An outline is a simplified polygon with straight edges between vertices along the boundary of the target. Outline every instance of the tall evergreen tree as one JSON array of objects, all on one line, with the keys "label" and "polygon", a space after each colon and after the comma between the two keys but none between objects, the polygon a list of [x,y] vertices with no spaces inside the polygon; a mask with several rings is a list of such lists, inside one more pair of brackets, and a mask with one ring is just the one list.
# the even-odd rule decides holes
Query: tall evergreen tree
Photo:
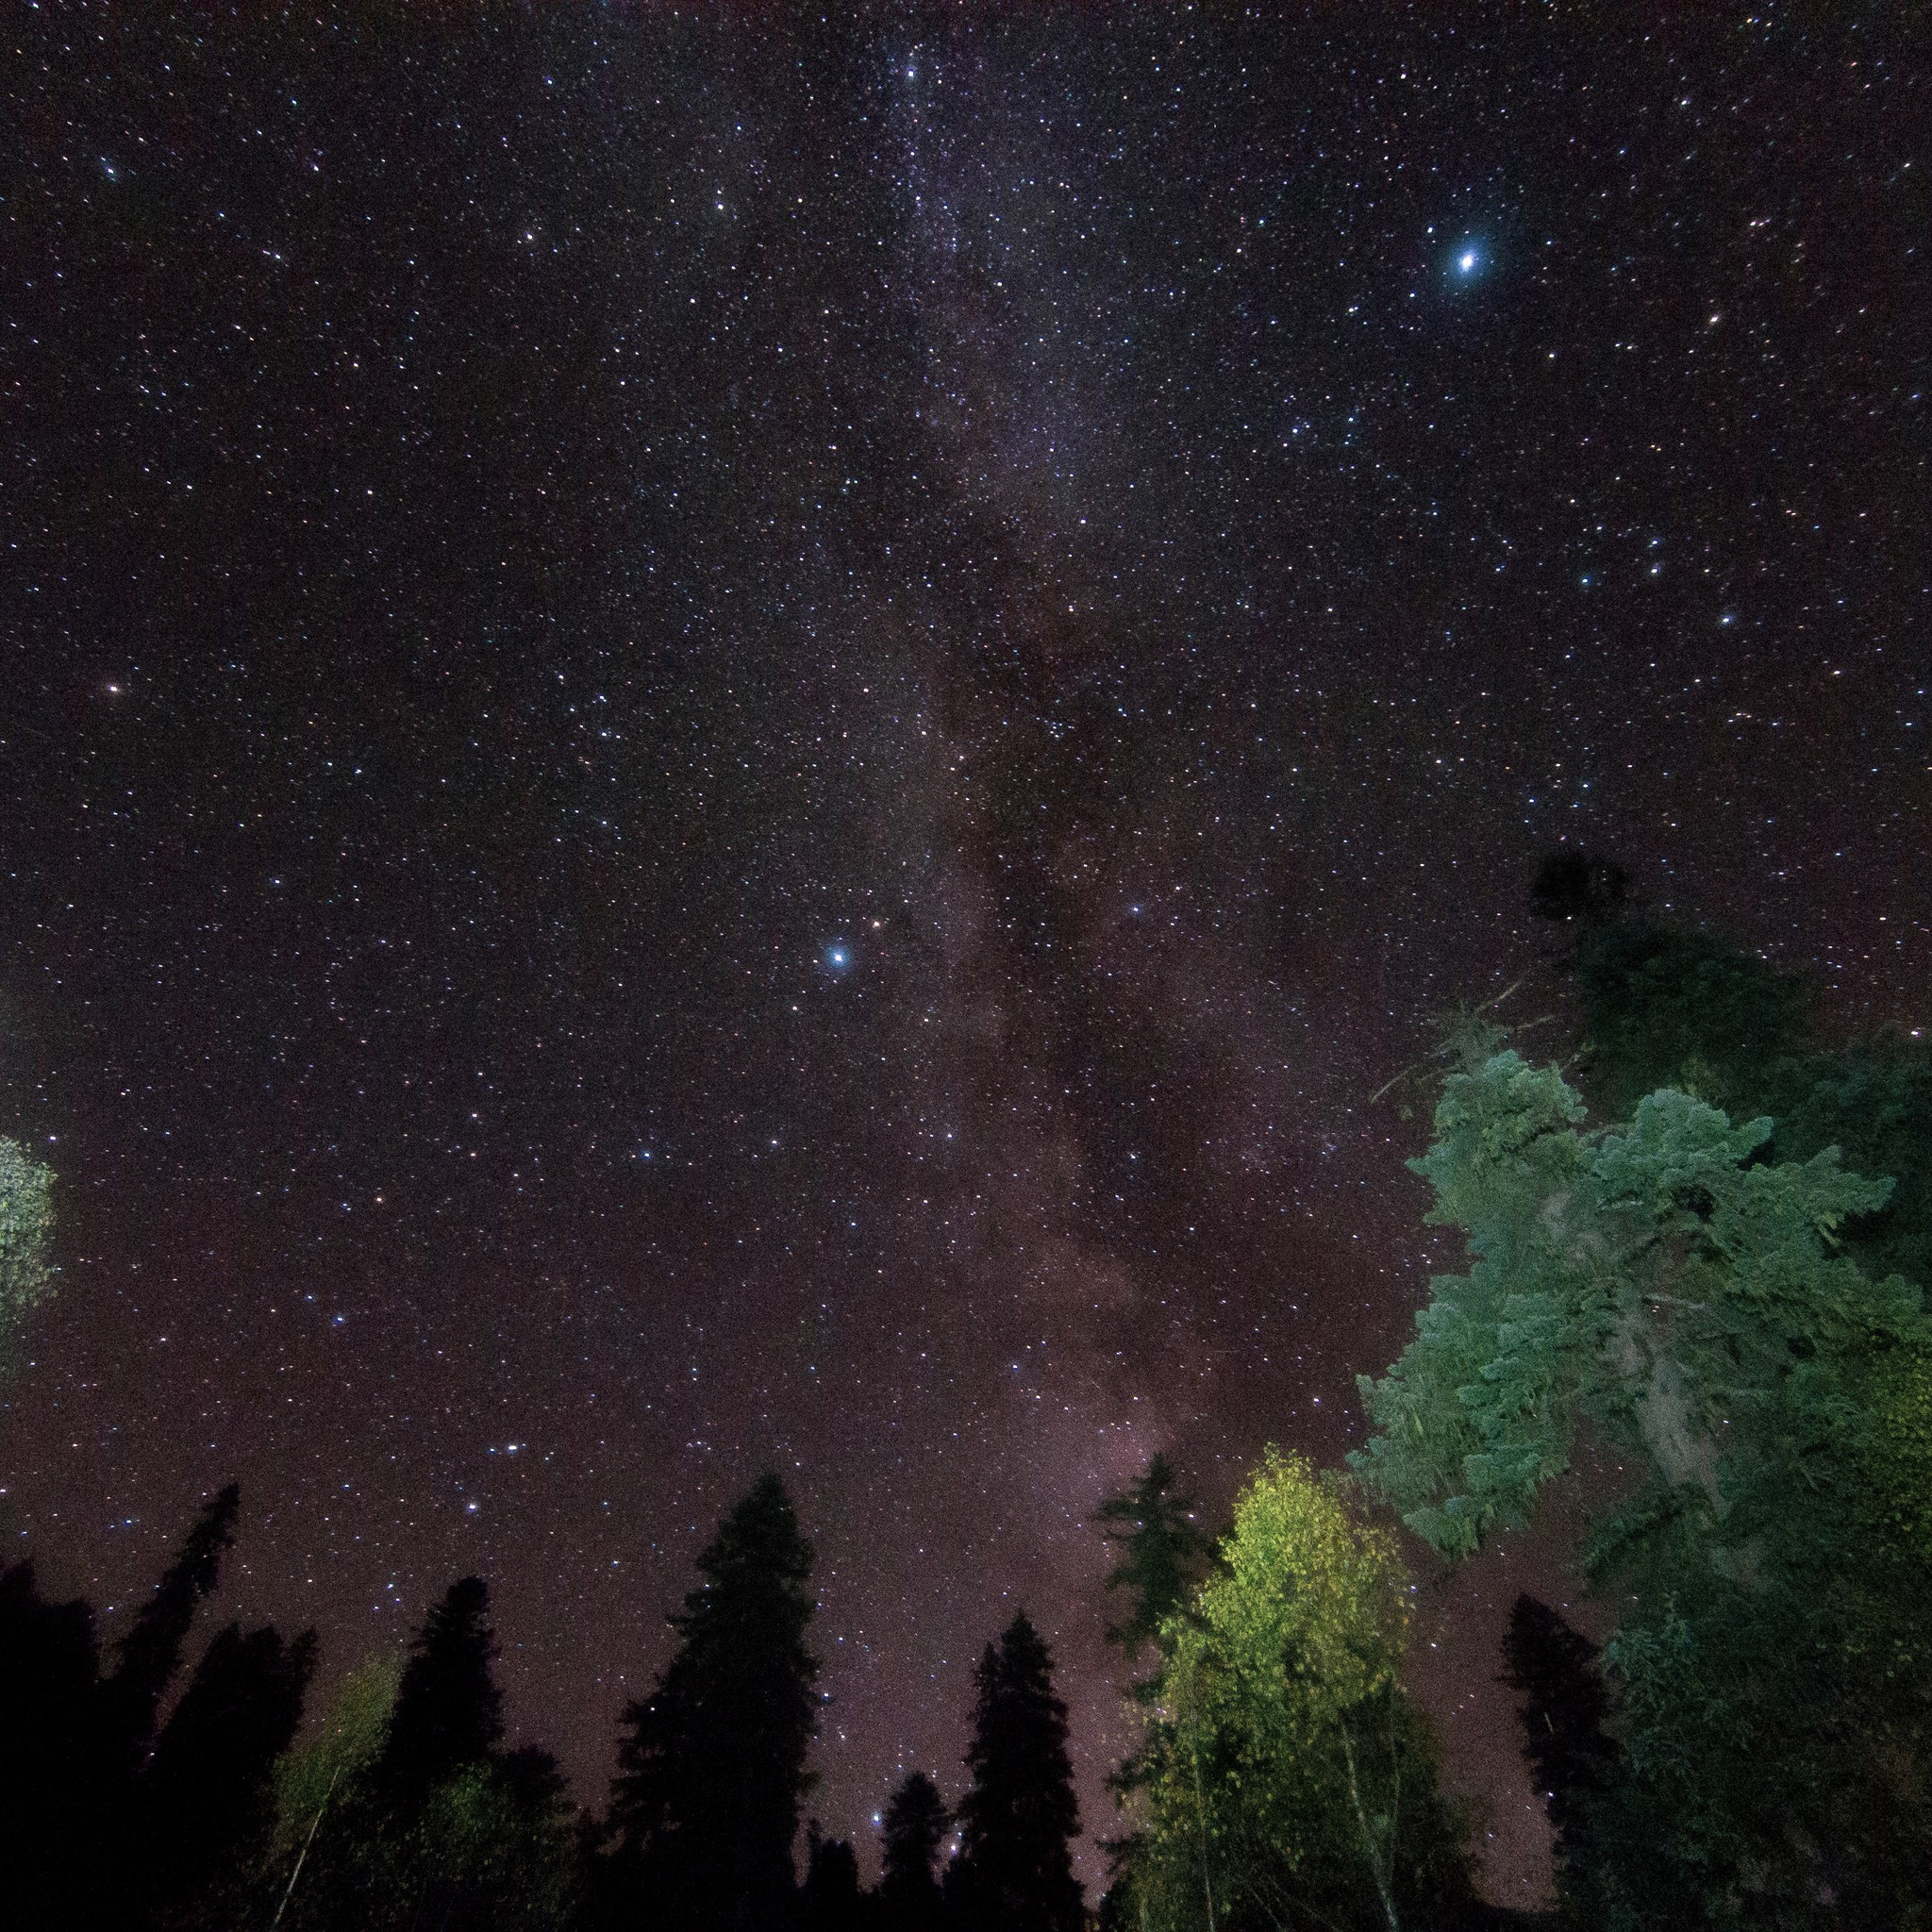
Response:
[{"label": "tall evergreen tree", "polygon": [[1669,1898],[1719,1923],[1912,1924],[1932,1850],[1932,1700],[1923,1664],[1932,1649],[1913,1495],[1932,1459],[1911,1446],[1932,1360],[1932,1318],[1915,1283],[1862,1274],[1838,1230],[1885,1205],[1891,1186],[1844,1172],[1834,1147],[1803,1161],[1765,1159],[1773,1119],[1738,1123],[1679,1090],[1642,1098],[1627,1128],[1586,1130],[1583,1106],[1559,1074],[1505,1052],[1446,1084],[1430,1155],[1415,1164],[1438,1191],[1433,1220],[1468,1230],[1469,1271],[1437,1278],[1412,1342],[1384,1380],[1361,1383],[1375,1435],[1350,1461],[1444,1556],[1471,1554],[1496,1522],[1521,1521],[1569,1462],[1574,1430],[1587,1416],[1619,1443],[1642,1481],[1592,1537],[1591,1568],[1619,1584],[1625,1614],[1608,1646],[1628,1774],[1592,1816],[1590,1840],[1614,1924],[1651,1924]]},{"label": "tall evergreen tree", "polygon": [[115,1750],[130,1774],[145,1759],[159,1706],[180,1667],[182,1649],[199,1604],[214,1590],[223,1555],[231,1544],[239,1507],[239,1486],[230,1484],[207,1505],[120,1646],[117,1669],[102,1687],[102,1716],[110,1748]]},{"label": "tall evergreen tree", "polygon": [[1023,1611],[1004,1632],[997,1645],[989,1644],[978,1666],[973,1738],[966,1759],[974,1779],[958,1810],[962,1850],[948,1874],[947,1892],[969,1927],[1004,1932],[1077,1932],[1083,1922],[1082,1890],[1073,1872],[1069,1844],[1080,1827],[1073,1784],[1065,1706],[1053,1690],[1051,1653]]},{"label": "tall evergreen tree", "polygon": [[908,1772],[898,1783],[885,1807],[885,1824],[879,1837],[879,1894],[897,1920],[909,1924],[927,1924],[939,1911],[939,1849],[953,1827],[953,1814],[925,1772]]},{"label": "tall evergreen tree", "polygon": [[284,1761],[280,1781],[280,1819],[273,1872],[281,1932],[557,1932],[575,1909],[575,1833],[558,1767],[546,1752],[528,1747],[506,1753],[486,1586],[469,1576],[453,1585],[432,1608],[401,1673],[377,1663],[346,1684],[325,1734]]},{"label": "tall evergreen tree", "polygon": [[1126,1593],[1126,1614],[1106,1631],[1109,1641],[1122,1646],[1131,1663],[1141,1646],[1157,1641],[1162,1623],[1181,1610],[1205,1570],[1209,1542],[1194,1523],[1194,1499],[1181,1491],[1179,1472],[1165,1454],[1156,1454],[1143,1474],[1122,1495],[1105,1502],[1096,1513],[1108,1541],[1122,1547],[1121,1559],[1105,1581],[1108,1591]]},{"label": "tall evergreen tree", "polygon": [[155,1722],[176,1679],[194,1610],[215,1586],[222,1554],[230,1542],[240,1497],[231,1485],[206,1507],[121,1645],[116,1669],[103,1679],[92,1611],[84,1602],[52,1605],[40,1598],[29,1565],[0,1574],[0,1861],[8,1922],[54,1928],[214,1926],[237,1901],[237,1881],[263,1851],[273,1814],[272,1770],[296,1727],[314,1649],[312,1634],[287,1645],[271,1627],[245,1636],[232,1625],[212,1641],[158,1740]]},{"label": "tall evergreen tree", "polygon": [[867,1932],[878,1924],[878,1900],[861,1891],[855,1850],[849,1841],[824,1837],[815,1819],[808,1826],[806,1877],[801,1891],[797,1923],[801,1932]]},{"label": "tall evergreen tree", "polygon": [[472,1574],[456,1581],[430,1612],[402,1674],[377,1778],[391,1806],[406,1810],[423,1804],[432,1788],[465,1766],[489,1761],[502,1735],[501,1694],[492,1677],[497,1647],[488,1618],[488,1586]]},{"label": "tall evergreen tree", "polygon": [[894,1932],[927,1932],[939,1919],[942,1900],[935,1868],[952,1818],[934,1781],[924,1773],[912,1772],[895,1788],[883,1817],[881,1874],[878,1891]]},{"label": "tall evergreen tree", "polygon": [[287,1644],[271,1625],[247,1634],[232,1623],[214,1637],[158,1738],[142,1782],[140,1885],[151,1926],[197,1927],[212,1924],[223,1894],[239,1904],[241,1882],[267,1848],[275,1820],[274,1767],[294,1737],[315,1659],[317,1640],[310,1630]]},{"label": "tall evergreen tree", "polygon": [[816,1662],[804,1644],[814,1604],[807,1590],[813,1557],[780,1478],[769,1473],[737,1505],[697,1561],[702,1581],[671,1622],[682,1641],[651,1696],[628,1707],[609,1815],[612,1848],[606,1873],[606,1905],[614,1922],[744,1932],[778,1924],[796,1899],[791,1848],[808,1779],[804,1761],[816,1724]]},{"label": "tall evergreen tree", "polygon": [[98,1706],[98,1656],[92,1610],[86,1602],[50,1603],[40,1595],[32,1564],[24,1562],[0,1573],[0,1859],[8,1908],[23,1925],[84,1924],[101,1876],[97,1840],[108,1777],[122,1769],[104,1755]]},{"label": "tall evergreen tree", "polygon": [[1608,1790],[1621,1772],[1616,1746],[1607,1728],[1611,1705],[1598,1649],[1553,1608],[1526,1593],[1517,1598],[1504,1640],[1505,1680],[1523,1695],[1524,1753],[1544,1802],[1553,1831],[1560,1884],[1567,1894],[1575,1891],[1579,1874],[1588,1861],[1587,1835],[1591,1806]]}]

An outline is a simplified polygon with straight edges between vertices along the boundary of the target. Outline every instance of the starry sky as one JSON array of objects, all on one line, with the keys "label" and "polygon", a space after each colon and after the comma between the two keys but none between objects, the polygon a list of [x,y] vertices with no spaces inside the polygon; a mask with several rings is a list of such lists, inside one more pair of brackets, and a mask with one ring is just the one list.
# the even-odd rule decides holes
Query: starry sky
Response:
[{"label": "starry sky", "polygon": [[[1427,1049],[1437,1015],[1520,981],[1518,1018],[1565,1010],[1526,885],[1558,841],[1615,852],[1649,910],[1709,922],[1818,977],[1834,1024],[1922,1021],[1932,961],[1926,420],[1928,41],[1907,8],[1708,10],[1664,31],[1444,8],[241,8],[250,19],[75,4],[20,8],[6,31],[0,238],[0,1122],[57,1168],[61,1282],[0,1394],[0,1536],[119,1614],[208,1491],[239,1476],[245,1514],[216,1611],[320,1626],[327,1677],[404,1639],[456,1574],[491,1580],[511,1718],[600,1799],[621,1707],[664,1660],[693,1554],[758,1469],[781,1469],[820,1551],[821,1817],[858,1835],[907,1768],[958,1794],[973,1658],[1023,1603],[1058,1649],[1091,1826],[1111,1828],[1100,1776],[1124,1742],[1091,1509],[1166,1448],[1217,1509],[1269,1439],[1333,1459],[1360,1436],[1352,1378],[1392,1358],[1445,1247],[1420,1225],[1422,1123],[1376,1090]],[[1541,1856],[1493,1644],[1518,1584],[1566,1589],[1553,1536],[1424,1585],[1417,1667],[1461,1784],[1488,1804],[1491,1887],[1533,1893]]]}]

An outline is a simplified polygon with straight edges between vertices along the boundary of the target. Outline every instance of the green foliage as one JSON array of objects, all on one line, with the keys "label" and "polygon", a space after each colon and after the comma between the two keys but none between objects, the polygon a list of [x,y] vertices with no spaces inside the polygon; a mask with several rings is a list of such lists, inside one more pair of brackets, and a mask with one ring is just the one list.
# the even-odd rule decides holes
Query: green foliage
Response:
[{"label": "green foliage", "polygon": [[1932,1412],[1932,1331],[1919,1290],[1898,1275],[1872,1281],[1843,1250],[1842,1230],[1884,1207],[1892,1184],[1844,1172],[1835,1147],[1777,1160],[1769,1117],[1740,1124],[1681,1091],[1643,1097],[1627,1128],[1585,1131],[1581,1105],[1557,1075],[1506,1053],[1446,1083],[1431,1152],[1415,1165],[1436,1187],[1434,1219],[1467,1230],[1469,1272],[1438,1279],[1411,1343],[1385,1379],[1360,1384],[1376,1434],[1351,1460],[1363,1483],[1447,1556],[1469,1555],[1496,1522],[1520,1522],[1567,1459],[1583,1418],[1624,1447],[1640,1472],[1630,1494],[1591,1539],[1594,1568],[1630,1585],[1632,1608],[1608,1647],[1628,1772],[1591,1821],[1601,1890],[1615,1923],[1821,1923],[1819,1900],[1858,1901],[1861,1924],[1901,1924],[1917,1853],[1932,1851],[1924,1780],[1932,1732],[1921,1553]]},{"label": "green foliage", "polygon": [[1575,1420],[1584,1412],[1647,1457],[1653,1484],[1621,1519],[1613,1538],[1625,1555],[1687,1524],[1734,1549],[1757,1537],[1792,1530],[1790,1488],[1803,1463],[1805,1485],[1844,1506],[1851,1479],[1841,1457],[1862,1427],[1861,1395],[1883,1356],[1925,1330],[1917,1291],[1898,1277],[1874,1285],[1834,1247],[1842,1222],[1883,1206],[1891,1185],[1843,1173],[1832,1149],[1799,1163],[1757,1160],[1772,1130],[1768,1119],[1735,1126],[1718,1110],[1671,1090],[1646,1097],[1628,1131],[1583,1133],[1581,1105],[1557,1074],[1505,1053],[1448,1082],[1437,1117],[1438,1142],[1415,1166],[1437,1190],[1430,1220],[1464,1227],[1473,1259],[1466,1275],[1438,1277],[1413,1342],[1385,1379],[1359,1383],[1377,1435],[1350,1460],[1372,1490],[1394,1504],[1408,1525],[1447,1555],[1469,1555],[1495,1521],[1522,1522],[1541,1485],[1567,1468]]},{"label": "green foliage", "polygon": [[51,1169],[29,1157],[16,1141],[0,1136],[0,1364],[11,1355],[27,1310],[51,1293],[54,1274],[46,1257],[52,1224]]},{"label": "green foliage", "polygon": [[288,1752],[276,1763],[275,1777],[276,1825],[273,1862],[289,1867],[336,1798],[358,1789],[368,1777],[385,1744],[401,1671],[399,1663],[388,1657],[368,1659],[343,1680],[319,1733]]},{"label": "green foliage", "polygon": [[1407,1629],[1409,1591],[1390,1536],[1355,1519],[1335,1486],[1323,1484],[1306,1461],[1272,1449],[1241,1495],[1215,1573],[1197,1591],[1189,1615],[1169,1620],[1139,1778],[1142,1821],[1124,1874],[1125,1891],[1149,1928],[1278,1924],[1389,1925],[1450,1910],[1467,1892],[1458,1825],[1437,1791],[1435,1745],[1426,1724],[1403,1694],[1396,1674]]},{"label": "green foliage", "polygon": [[1881,1367],[1874,1388],[1871,1430],[1865,1448],[1865,1481],[1861,1490],[1865,1524],[1890,1561],[1932,1575],[1932,1354],[1916,1347],[1896,1351]]},{"label": "green foliage", "polygon": [[279,1910],[282,1932],[412,1932],[425,1924],[493,1932],[553,1932],[572,1923],[578,1902],[575,1823],[555,1766],[543,1752],[497,1749],[497,1690],[488,1666],[494,1645],[485,1619],[487,1598],[473,1579],[463,1579],[433,1608],[405,1667],[391,1658],[372,1659],[345,1679],[318,1735],[285,1755],[277,1768],[275,1841],[256,1886],[256,1921],[264,1924]]},{"label": "green foliage", "polygon": [[1739,1118],[1768,1116],[1774,1124],[1770,1151],[1778,1160],[1803,1160],[1833,1145],[1853,1172],[1894,1176],[1898,1187],[1885,1207],[1844,1230],[1848,1250],[1875,1279],[1895,1272],[1932,1289],[1932,1041],[1890,1032],[1831,1050],[1816,1043],[1808,986],[1720,939],[1632,922],[1594,925],[1577,952],[1577,981],[1585,1036],[1585,1085],[1605,1118],[1627,1118],[1642,1095],[1666,1087],[1686,1091]]},{"label": "green foliage", "polygon": [[1577,974],[1595,1098],[1607,1116],[1625,1119],[1642,1096],[1666,1086],[1685,1090],[1712,1104],[1744,1112],[1759,1111],[1755,1099],[1767,1071],[1806,1051],[1809,1040],[1807,993],[1804,982],[1716,937],[1642,923],[1601,924],[1588,932],[1578,951]]}]

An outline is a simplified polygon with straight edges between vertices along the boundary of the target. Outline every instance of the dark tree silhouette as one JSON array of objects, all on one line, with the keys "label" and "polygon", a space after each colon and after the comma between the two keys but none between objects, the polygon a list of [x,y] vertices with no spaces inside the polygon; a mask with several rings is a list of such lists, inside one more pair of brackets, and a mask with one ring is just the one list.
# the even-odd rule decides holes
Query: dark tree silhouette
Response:
[{"label": "dark tree silhouette", "polygon": [[909,1774],[893,1791],[883,1817],[881,1874],[878,1892],[893,1932],[924,1932],[938,1923],[942,1904],[936,1868],[940,1851],[953,1821],[934,1781],[924,1773]]},{"label": "dark tree silhouette", "polygon": [[1618,1752],[1607,1729],[1610,1699],[1601,1673],[1599,1650],[1551,1607],[1525,1593],[1517,1598],[1504,1641],[1505,1678],[1523,1696],[1524,1752],[1543,1799],[1556,1836],[1558,1859],[1574,1859],[1591,1804],[1615,1775]]},{"label": "dark tree silhouette", "polygon": [[142,1781],[141,1882],[152,1925],[190,1927],[208,1924],[208,1907],[214,1893],[234,1887],[266,1846],[274,1823],[273,1765],[295,1735],[316,1654],[316,1636],[308,1630],[286,1645],[273,1626],[246,1634],[232,1623],[215,1636],[162,1731]]},{"label": "dark tree silhouette", "polygon": [[83,1600],[56,1605],[40,1597],[32,1563],[20,1563],[0,1574],[0,1872],[4,1872],[9,1911],[22,1925],[84,1924],[102,1876],[94,1835],[102,1828],[101,1805],[110,1769],[104,1753],[98,1705],[98,1657],[92,1612]]},{"label": "dark tree silhouette", "polygon": [[1103,1504],[1096,1513],[1108,1541],[1122,1546],[1122,1558],[1106,1579],[1106,1589],[1127,1593],[1127,1615],[1108,1628],[1107,1640],[1121,1646],[1131,1662],[1141,1645],[1156,1641],[1162,1622],[1181,1610],[1205,1568],[1208,1543],[1193,1521],[1194,1498],[1179,1491],[1179,1472],[1164,1454],[1156,1454],[1145,1472],[1124,1493]]},{"label": "dark tree silhouette", "polygon": [[502,1736],[501,1695],[491,1674],[497,1648],[488,1618],[488,1586],[473,1574],[458,1580],[431,1610],[402,1674],[387,1742],[377,1773],[377,1783],[388,1805],[403,1813],[420,1806],[432,1789],[463,1766],[488,1761]]},{"label": "dark tree silhouette", "polygon": [[860,1932],[876,1924],[877,1901],[861,1893],[855,1848],[846,1840],[823,1838],[816,1820],[808,1826],[807,1871],[800,1900],[799,1923],[803,1932]]},{"label": "dark tree silhouette", "polygon": [[703,1582],[671,1621],[682,1641],[650,1697],[628,1707],[608,1821],[613,1845],[605,1875],[605,1906],[618,1923],[636,1923],[648,1913],[654,1924],[748,1932],[778,1924],[796,1901],[791,1848],[808,1779],[804,1759],[816,1724],[815,1663],[803,1640],[815,1606],[807,1591],[813,1557],[780,1478],[767,1474],[738,1504],[697,1561]]},{"label": "dark tree silhouette", "polygon": [[1614,860],[1575,848],[1562,848],[1549,854],[1541,863],[1530,892],[1531,909],[1538,916],[1557,923],[1588,926],[1606,923],[1618,917],[1626,898],[1628,880],[1624,869]]},{"label": "dark tree silhouette", "polygon": [[154,1724],[177,1676],[195,1609],[215,1587],[222,1555],[231,1541],[240,1495],[232,1485],[207,1506],[123,1641],[114,1673],[103,1679],[92,1611],[84,1602],[52,1605],[40,1598],[30,1565],[0,1574],[0,1870],[6,1873],[7,1922],[53,1927],[196,1927],[217,1924],[264,1843],[272,1822],[271,1767],[295,1732],[315,1649],[312,1634],[286,1646],[271,1627],[245,1636],[233,1625],[214,1638],[158,1740]]},{"label": "dark tree silhouette", "polygon": [[206,1507],[120,1646],[117,1669],[102,1687],[102,1716],[110,1748],[118,1752],[130,1774],[144,1760],[152,1739],[158,1708],[180,1667],[182,1648],[199,1604],[214,1590],[223,1556],[231,1543],[239,1505],[239,1486],[230,1483]]},{"label": "dark tree silhouette", "polygon": [[995,1645],[989,1644],[978,1668],[973,1740],[966,1758],[974,1780],[958,1811],[962,1847],[948,1874],[947,1894],[969,1927],[1002,1932],[1079,1932],[1083,1920],[1082,1894],[1072,1869],[1069,1845],[1080,1826],[1068,1751],[1066,1707],[1054,1692],[1048,1648],[1022,1611]]}]

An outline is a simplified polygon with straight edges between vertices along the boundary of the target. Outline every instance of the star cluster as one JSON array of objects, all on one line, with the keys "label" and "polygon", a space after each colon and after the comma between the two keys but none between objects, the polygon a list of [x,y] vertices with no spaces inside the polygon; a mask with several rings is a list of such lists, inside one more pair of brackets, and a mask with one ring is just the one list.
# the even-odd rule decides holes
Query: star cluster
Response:
[{"label": "star cluster", "polygon": [[[972,1658],[1022,1601],[1061,1656],[1091,1830],[1108,1830],[1101,1775],[1123,1741],[1091,1508],[1166,1447],[1219,1499],[1270,1438],[1335,1457],[1357,1429],[1352,1376],[1391,1359],[1438,1253],[1404,1160],[1423,1129],[1374,1094],[1426,1045],[1432,1015],[1520,977],[1557,1003],[1524,908],[1534,858],[1563,840],[1615,850],[1653,909],[1708,919],[1824,978],[1837,1021],[1907,1018],[1927,979],[1925,188],[1911,142],[1925,50],[1845,8],[1824,28],[1712,19],[1674,34],[1055,11],[536,9],[464,21],[347,7],[195,23],[77,5],[27,10],[5,85],[5,683],[0,685],[0,1120],[57,1167],[63,1283],[4,1395],[5,1533],[53,1582],[119,1603],[210,1486],[243,1483],[238,1603],[322,1631],[332,1669],[399,1640],[455,1573],[491,1577],[513,1717],[599,1794],[620,1706],[663,1659],[694,1549],[758,1468],[781,1468],[820,1546],[823,1817],[858,1831],[903,1768],[957,1782]],[[1492,1661],[1508,1563],[1431,1589],[1424,1657],[1462,1776],[1501,1791],[1491,1883],[1535,1886],[1539,1851]]]}]

